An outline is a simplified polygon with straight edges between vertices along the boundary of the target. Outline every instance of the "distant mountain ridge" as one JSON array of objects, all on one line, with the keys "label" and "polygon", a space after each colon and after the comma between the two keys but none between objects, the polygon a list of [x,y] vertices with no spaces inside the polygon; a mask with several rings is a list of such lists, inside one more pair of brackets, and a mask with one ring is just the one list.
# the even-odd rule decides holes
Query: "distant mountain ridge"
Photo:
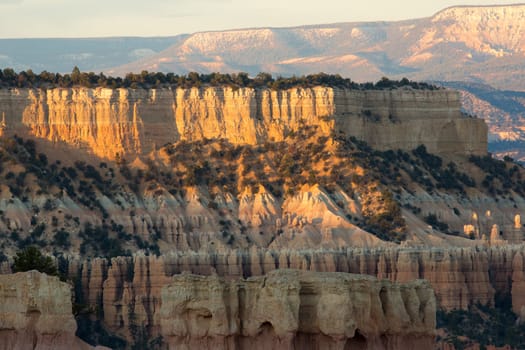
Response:
[{"label": "distant mountain ridge", "polygon": [[122,65],[159,52],[183,39],[185,35],[174,37],[145,38],[129,37],[103,38],[82,38],[62,39],[58,38],[40,39],[0,39],[0,68],[8,67],[18,71],[31,69],[35,72],[47,71],[51,72],[68,73],[72,71],[73,67],[78,66],[81,70],[99,72],[114,66]]},{"label": "distant mountain ridge", "polygon": [[206,32],[162,38],[33,39],[0,39],[0,66],[22,70],[70,72],[75,65],[82,70],[121,75],[144,70],[183,73],[191,71],[206,72],[229,72],[244,71],[254,75],[262,71],[285,76],[323,72],[340,74],[358,81],[374,81],[384,76],[395,78],[406,77],[419,80],[464,81],[487,84],[504,90],[525,90],[525,4],[500,6],[463,6],[447,8],[430,17],[392,22],[360,22],[312,25],[286,28],[259,28]]},{"label": "distant mountain ridge", "polygon": [[191,71],[206,72],[219,71],[223,72],[244,71],[255,74],[261,71],[285,75],[314,73],[318,72],[337,73],[358,81],[376,80],[383,76],[408,78],[421,80],[464,81],[483,83],[506,90],[525,90],[525,5],[508,5],[510,6],[453,7],[440,11],[432,17],[394,22],[364,22],[315,25],[287,28],[264,28],[195,33],[154,55],[109,70],[110,73],[121,74],[131,71],[169,71],[180,73]]}]

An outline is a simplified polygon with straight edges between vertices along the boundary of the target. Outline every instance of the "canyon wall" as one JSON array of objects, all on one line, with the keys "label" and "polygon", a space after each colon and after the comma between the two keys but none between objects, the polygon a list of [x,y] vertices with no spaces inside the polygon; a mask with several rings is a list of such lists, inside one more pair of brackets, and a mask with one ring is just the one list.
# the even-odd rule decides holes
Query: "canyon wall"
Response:
[{"label": "canyon wall", "polygon": [[[507,246],[463,248],[406,248],[311,250],[273,250],[253,249],[246,251],[235,250],[205,253],[189,252],[175,252],[158,257],[150,256],[121,257],[110,260],[98,259],[79,263],[74,260],[70,261],[69,274],[81,283],[76,287],[82,292],[78,296],[85,304],[96,305],[104,310],[104,323],[110,330],[130,339],[129,325],[148,330],[153,337],[163,333],[162,322],[167,316],[163,314],[163,290],[172,283],[172,276],[187,272],[203,276],[219,276],[223,277],[217,288],[227,290],[240,279],[264,275],[279,269],[296,269],[306,271],[356,273],[402,283],[419,279],[426,279],[435,291],[437,306],[445,310],[466,309],[469,304],[479,303],[492,305],[503,300],[512,303],[513,310],[518,314],[525,306],[525,279],[523,270],[525,253],[525,245],[507,245]],[[222,300],[230,298],[226,292]],[[216,277],[207,282],[218,281]]]},{"label": "canyon wall", "polygon": [[[473,303],[493,305],[498,302],[511,302],[514,311],[520,315],[525,306],[524,245],[506,246],[488,248],[376,249],[353,249],[325,251],[260,250],[202,253],[176,252],[159,257],[141,256],[81,261],[70,259],[68,276],[76,283],[76,302],[100,310],[106,328],[133,343],[139,333],[151,339],[162,339],[165,345],[180,348],[210,347],[233,349],[243,344],[291,348],[304,348],[306,343],[322,348],[342,346],[348,342],[372,349],[406,348],[412,343],[424,349],[431,338],[433,319],[430,315],[436,307],[447,310],[464,308]],[[73,335],[76,328],[71,312],[70,287],[54,278],[32,272],[0,276],[1,344],[7,344],[6,350],[27,341],[43,344],[43,348],[59,348],[64,344],[82,349]],[[431,295],[430,285],[435,292],[435,301]],[[349,305],[334,310],[335,305]],[[323,272],[345,272],[333,275]],[[425,278],[428,284],[421,281],[409,282]]]},{"label": "canyon wall", "polygon": [[303,125],[318,125],[324,133],[343,131],[347,136],[354,136],[379,149],[399,148],[410,150],[424,143],[430,152],[438,153],[485,154],[487,150],[487,128],[482,120],[463,116],[460,111],[459,93],[451,90],[416,90],[405,88],[390,90],[346,90],[326,87],[300,88],[282,90],[218,87],[205,88],[144,90],[95,88],[49,89],[0,89],[0,114],[2,118],[1,133],[37,138],[86,150],[98,156],[114,159],[116,154],[136,156],[145,154],[157,147],[169,142],[221,138],[226,139],[235,144],[256,144],[272,140],[279,141]]},{"label": "canyon wall", "polygon": [[75,336],[77,325],[72,313],[71,292],[69,285],[59,281],[58,277],[51,277],[36,271],[5,275],[0,275],[0,350],[25,349],[58,350],[80,349],[93,349],[89,345],[83,342]]},{"label": "canyon wall", "polygon": [[336,123],[335,128],[368,143],[371,147],[381,150],[401,149],[406,150],[413,150],[423,143],[431,153],[486,154],[487,150],[487,127],[483,120],[462,115],[460,96],[455,90],[420,90],[398,89],[396,90],[375,90],[354,92],[350,90],[340,90],[335,93],[336,112],[335,117]]},{"label": "canyon wall", "polygon": [[183,274],[175,276],[169,284],[162,288],[162,308],[160,313],[161,335],[170,349],[338,349],[348,348],[371,349],[430,349],[434,343],[436,322],[436,306],[434,294],[428,282],[420,280],[402,284],[380,281],[370,276],[335,273],[308,272],[284,269],[271,272],[264,276],[245,279],[226,280],[215,275],[205,277],[196,275]]}]

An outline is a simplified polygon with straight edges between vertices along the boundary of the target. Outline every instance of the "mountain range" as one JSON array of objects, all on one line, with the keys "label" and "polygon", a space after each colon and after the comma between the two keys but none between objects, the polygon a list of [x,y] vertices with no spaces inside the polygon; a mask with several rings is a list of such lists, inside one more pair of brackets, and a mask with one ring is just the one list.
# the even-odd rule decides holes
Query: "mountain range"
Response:
[{"label": "mountain range", "polygon": [[316,73],[321,71],[346,76],[358,81],[376,80],[384,76],[425,80],[464,81],[488,84],[500,89],[525,90],[524,78],[525,58],[525,5],[480,7],[455,7],[446,9],[428,18],[391,22],[370,22],[344,23],[284,28],[264,28],[196,33],[188,36],[157,54],[108,70],[116,74],[142,70],[184,72],[190,71],[211,72],[217,71],[228,72],[241,70],[253,74],[263,71],[283,75]]},{"label": "mountain range", "polygon": [[503,90],[525,90],[524,75],[525,69],[525,4],[508,6],[454,7],[445,9],[428,18],[391,22],[362,22],[313,25],[287,28],[258,28],[196,33],[160,38],[29,39],[0,39],[0,65],[20,70],[25,69],[70,72],[75,65],[82,70],[120,75],[144,70],[183,73],[191,71],[206,72],[229,72],[244,71],[254,75],[262,71],[280,75],[305,74],[322,72],[339,74],[357,81],[374,81],[384,76],[395,78],[405,76],[411,79],[484,83]]}]

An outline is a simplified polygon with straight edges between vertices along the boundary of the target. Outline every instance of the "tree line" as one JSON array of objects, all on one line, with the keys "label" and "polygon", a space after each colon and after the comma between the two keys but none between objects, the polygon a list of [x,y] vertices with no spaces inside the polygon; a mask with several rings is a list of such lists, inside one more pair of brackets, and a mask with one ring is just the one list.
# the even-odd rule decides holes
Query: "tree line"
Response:
[{"label": "tree line", "polygon": [[0,69],[0,88],[68,88],[76,86],[91,88],[101,87],[114,89],[119,88],[145,89],[152,88],[188,88],[206,86],[228,86],[234,88],[267,88],[278,90],[300,87],[327,86],[340,88],[368,90],[375,89],[390,89],[402,87],[410,87],[414,89],[439,89],[436,86],[422,82],[414,82],[404,78],[400,80],[391,80],[385,77],[375,83],[357,83],[348,78],[344,78],[338,74],[331,74],[321,73],[299,76],[283,77],[279,76],[274,78],[271,74],[262,72],[253,77],[244,72],[234,73],[216,73],[202,74],[195,72],[191,72],[185,75],[180,75],[173,73],[152,72],[144,71],[140,73],[129,73],[122,77],[107,76],[102,73],[97,74],[93,72],[82,72],[76,66],[70,74],[51,73],[46,71],[36,74],[31,69],[17,73],[11,68]]}]

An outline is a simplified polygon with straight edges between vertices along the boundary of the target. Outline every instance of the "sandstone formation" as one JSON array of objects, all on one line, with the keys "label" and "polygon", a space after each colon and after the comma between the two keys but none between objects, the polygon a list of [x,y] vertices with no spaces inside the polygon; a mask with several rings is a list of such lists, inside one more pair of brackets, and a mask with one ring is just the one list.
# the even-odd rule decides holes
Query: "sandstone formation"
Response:
[{"label": "sandstone formation", "polygon": [[371,349],[430,349],[434,341],[436,305],[433,292],[428,283],[420,280],[402,284],[380,281],[368,276],[339,273],[317,273],[282,269],[269,273],[265,276],[238,280],[225,280],[215,275],[206,277],[186,274],[174,276],[172,282],[162,288],[162,308],[160,314],[161,334],[170,349],[337,349],[348,348]]},{"label": "sandstone formation", "polygon": [[[324,305],[323,310],[330,310],[321,297],[306,296],[309,288],[315,294],[323,290],[342,305],[361,299],[352,296],[355,290],[349,287],[341,296],[338,283],[356,279],[367,285],[365,289],[377,292],[387,282],[374,280],[370,289],[370,278],[363,276],[347,279],[345,274],[319,278],[307,273],[278,271],[289,268],[304,271],[353,273],[372,276],[393,282],[404,283],[419,279],[426,279],[435,291],[436,307],[447,310],[464,309],[475,303],[494,305],[496,297],[511,302],[514,312],[520,315],[525,308],[524,256],[525,248],[522,244],[501,246],[466,248],[425,248],[310,250],[276,250],[254,249],[247,251],[234,250],[219,252],[176,252],[159,257],[143,256],[85,261],[69,260],[69,277],[77,281],[77,302],[103,311],[103,324],[110,331],[134,343],[137,328],[153,340],[161,335],[170,344],[189,344],[190,338],[203,346],[221,346],[227,348],[255,338],[267,345],[275,340],[277,328],[289,330],[280,334],[280,347],[308,341],[322,346],[351,337],[336,327],[322,327],[320,312],[306,312],[308,303]],[[0,275],[3,296],[0,310],[6,313],[2,341],[6,344],[15,344],[25,339],[48,342],[54,346],[74,343],[75,324],[70,312],[70,288],[52,278],[33,272],[26,274]],[[283,317],[276,321],[269,316],[275,312],[267,303],[277,303],[279,310],[290,310],[292,316],[298,299],[300,314],[315,316],[319,322],[300,322],[301,318]],[[369,341],[382,330],[380,317],[372,319],[378,327],[371,330],[362,325],[372,320],[352,318],[361,335]],[[392,294],[401,293],[401,301],[392,305],[404,305],[408,316],[413,308],[405,302],[415,297],[403,297],[403,288],[389,286]],[[397,335],[405,335],[417,328],[413,322]],[[198,322],[204,322],[206,326],[201,333],[193,333]],[[403,309],[390,313],[402,318],[396,325],[403,324]],[[316,325],[305,336],[301,330],[308,325]],[[389,348],[393,337],[388,342],[374,345]],[[48,299],[51,295],[60,298],[60,304]],[[61,333],[57,336],[53,326],[60,324]],[[248,300],[258,300],[262,306],[258,307]],[[406,344],[402,338],[396,338],[396,344]],[[14,295],[24,302],[14,304]],[[54,334],[51,341],[43,334]],[[370,315],[364,311],[353,315]],[[184,339],[183,332],[193,337]],[[199,276],[184,274],[185,270]],[[348,320],[343,314],[340,321]]]},{"label": "sandstone formation", "polygon": [[482,120],[461,115],[459,93],[449,90],[419,90],[407,89],[362,91],[322,87],[282,90],[218,87],[205,88],[144,90],[96,88],[48,89],[9,89],[0,91],[0,115],[5,116],[2,128],[4,135],[14,134],[46,140],[54,144],[61,143],[86,150],[98,156],[115,160],[116,154],[130,156],[145,155],[157,146],[181,140],[225,139],[234,144],[256,144],[272,140],[278,141],[304,124],[320,126],[325,133],[342,131],[368,143],[378,149],[412,149],[423,143],[431,153],[485,154],[487,147],[487,128]]},{"label": "sandstone formation", "polygon": [[[126,157],[128,162],[107,163],[96,158],[90,160],[94,167],[88,172],[76,163],[73,170],[53,163],[38,168],[26,163],[24,169],[5,169],[5,177],[13,180],[0,188],[0,230],[19,232],[20,239],[26,239],[38,224],[47,226],[43,238],[50,242],[54,239],[53,226],[71,234],[71,253],[79,252],[87,237],[79,237],[87,223],[95,227],[107,226],[113,238],[119,235],[124,249],[137,250],[136,246],[121,239],[128,235],[156,244],[159,251],[223,249],[227,246],[245,248],[252,246],[276,249],[334,249],[350,246],[369,247],[388,246],[366,227],[363,213],[381,209],[383,186],[379,185],[381,173],[373,168],[379,186],[373,184],[364,189],[353,181],[353,171],[364,179],[368,170],[351,167],[335,171],[325,160],[335,159],[338,152],[348,159],[341,133],[363,139],[379,149],[403,148],[409,151],[423,142],[431,150],[445,154],[460,153],[463,162],[468,154],[486,154],[486,129],[482,121],[461,115],[458,93],[448,90],[421,90],[406,88],[387,90],[350,90],[322,87],[282,90],[218,87],[205,87],[198,89],[152,90],[87,88],[59,89],[0,89],[0,112],[5,118],[5,133],[40,139],[44,150],[52,144],[58,153],[68,145],[111,159]],[[448,237],[429,229],[422,217],[430,213],[448,223],[451,231],[471,233],[479,240],[490,235],[493,225],[497,225],[502,235],[483,243],[522,242],[522,228],[508,227],[525,201],[517,193],[495,199],[485,193],[483,188],[469,188],[469,202],[447,190],[425,190],[418,184],[412,185],[412,164],[406,163],[404,176],[407,183],[396,199],[399,205],[417,206],[422,215],[416,216],[404,208],[397,217],[407,222],[408,240],[412,246],[471,246],[481,243]],[[272,180],[259,178],[256,170],[245,167],[257,156],[240,156],[219,171],[223,177],[204,184],[188,184],[193,161],[176,159],[181,154],[198,154],[192,148],[207,139],[227,139],[206,144],[206,149],[219,154],[233,144],[272,145],[272,141],[284,140],[290,146],[264,164],[263,173],[274,173]],[[289,164],[280,164],[285,152],[290,153],[295,141],[289,134],[301,134],[306,128],[313,133],[306,146],[316,147],[319,161],[298,168],[297,180],[285,181],[281,174],[291,175]],[[166,143],[185,140],[188,149],[180,152],[170,145],[150,154],[153,148]],[[215,169],[225,163],[223,159],[216,159],[207,164]],[[122,163],[132,169],[124,176]],[[494,213],[489,219],[481,215],[488,211]],[[480,220],[472,220],[472,214],[480,214]],[[85,152],[76,152],[81,159]]]},{"label": "sandstone formation", "polygon": [[69,285],[59,281],[57,277],[51,277],[36,271],[6,275],[0,275],[0,350],[12,350],[33,349],[46,350],[93,349],[89,345],[76,338],[75,333],[77,326],[72,313],[71,292]]},{"label": "sandstone formation", "polygon": [[[152,338],[161,334],[162,325],[169,317],[165,314],[163,290],[167,288],[173,276],[186,272],[202,276],[216,276],[205,280],[210,289],[220,291],[214,298],[229,300],[240,279],[248,279],[243,290],[247,290],[262,280],[248,278],[266,275],[280,269],[295,269],[303,271],[328,272],[339,272],[368,275],[394,282],[404,283],[419,279],[427,280],[435,292],[437,307],[445,310],[465,309],[471,304],[480,303],[494,306],[497,295],[511,303],[515,312],[519,314],[525,306],[525,283],[523,270],[525,250],[523,245],[464,248],[406,248],[315,250],[280,250],[252,249],[248,251],[232,250],[217,252],[172,252],[159,257],[138,256],[112,259],[110,264],[101,258],[79,265],[72,259],[69,266],[79,266],[78,270],[70,269],[71,276],[82,282],[78,289],[84,294],[79,296],[85,301],[90,300],[90,295],[99,295],[98,299],[91,299],[90,304],[104,310],[104,323],[109,330],[132,340],[129,330],[130,325],[149,331]],[[218,322],[223,332],[225,344],[230,344],[227,335],[240,331],[239,325],[229,322]],[[199,296],[200,289],[188,282],[187,290],[181,289],[179,297],[191,292]],[[177,280],[201,281],[200,277],[177,277]],[[225,315],[236,310],[220,310]],[[207,310],[202,316],[206,319]]]}]

